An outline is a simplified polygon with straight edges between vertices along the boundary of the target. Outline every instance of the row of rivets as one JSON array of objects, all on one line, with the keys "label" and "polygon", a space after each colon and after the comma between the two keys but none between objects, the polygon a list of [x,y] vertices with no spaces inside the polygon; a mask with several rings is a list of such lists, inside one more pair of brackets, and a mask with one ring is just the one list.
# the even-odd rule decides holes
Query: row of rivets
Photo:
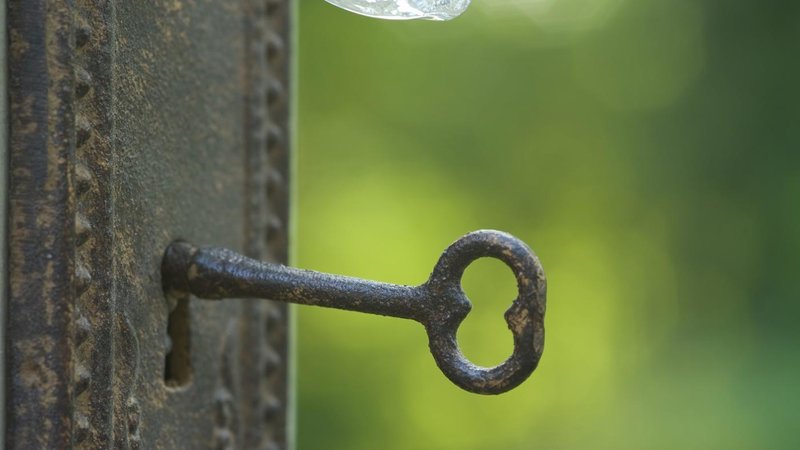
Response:
[{"label": "row of rivets", "polygon": [[[285,208],[288,196],[287,181],[287,163],[286,112],[289,104],[286,73],[287,67],[287,45],[280,23],[288,21],[289,0],[267,0],[267,31],[264,35],[268,74],[265,85],[268,121],[266,127],[267,158],[266,191],[269,214],[265,229],[268,256],[269,260],[285,263],[287,243],[286,228],[287,212]],[[285,388],[285,365],[281,351],[286,348],[286,326],[284,312],[286,305],[271,304],[266,308],[266,316],[264,322],[266,345],[262,355],[262,373],[268,382],[268,389],[262,401],[262,416],[267,425],[267,433],[263,448],[280,449],[286,446],[284,417],[285,407],[278,393]]]},{"label": "row of rivets", "polygon": [[[75,358],[73,379],[75,391],[75,411],[73,418],[75,429],[74,443],[77,448],[82,448],[90,441],[91,423],[85,409],[91,401],[89,397],[92,379],[91,366],[91,347],[87,345],[90,341],[92,324],[81,308],[81,298],[90,288],[92,277],[90,270],[84,262],[92,227],[89,219],[84,212],[85,196],[90,192],[93,182],[92,174],[88,167],[81,162],[82,148],[88,144],[91,138],[92,128],[87,118],[82,113],[83,100],[91,90],[92,76],[78,61],[74,70],[75,82],[74,92],[76,101],[75,115],[76,161],[74,171],[74,178],[77,196],[74,229],[76,242],[75,271],[76,302],[75,309]],[[80,61],[81,53],[87,45],[91,36],[91,29],[85,25],[76,25],[74,33],[77,52],[76,60]]]}]

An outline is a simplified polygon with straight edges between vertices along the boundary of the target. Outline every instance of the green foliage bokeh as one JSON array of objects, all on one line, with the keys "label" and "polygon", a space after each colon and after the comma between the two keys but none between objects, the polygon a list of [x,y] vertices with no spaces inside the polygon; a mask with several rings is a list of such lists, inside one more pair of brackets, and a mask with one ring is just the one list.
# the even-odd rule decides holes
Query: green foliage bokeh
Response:
[{"label": "green foliage bokeh", "polygon": [[[301,267],[403,284],[423,283],[444,247],[466,232],[487,227],[508,231],[529,243],[542,260],[548,279],[547,340],[539,370],[517,390],[493,398],[461,392],[440,373],[428,352],[424,329],[413,322],[323,309],[297,308],[297,442],[299,450],[518,449],[800,449],[796,408],[799,403],[800,221],[800,87],[800,3],[793,1],[663,0],[476,0],[464,16],[449,23],[377,21],[349,14],[318,0],[302,0],[299,6],[295,264]],[[502,313],[514,295],[513,277],[500,263],[481,261],[469,269],[463,286],[475,304],[458,337],[468,357],[486,366],[502,361],[512,348]]]}]

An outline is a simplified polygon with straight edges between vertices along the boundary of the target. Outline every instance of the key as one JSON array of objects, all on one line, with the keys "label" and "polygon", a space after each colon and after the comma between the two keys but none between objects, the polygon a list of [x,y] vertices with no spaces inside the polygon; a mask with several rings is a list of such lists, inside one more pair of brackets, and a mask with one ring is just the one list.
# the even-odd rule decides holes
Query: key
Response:
[{"label": "key", "polygon": [[[258,261],[224,248],[197,248],[184,241],[176,241],[168,247],[161,265],[165,292],[170,296],[190,294],[203,299],[259,298],[282,302],[326,307],[413,320],[422,324],[427,332],[430,350],[439,368],[453,383],[470,392],[482,394],[499,394],[514,388],[527,379],[536,368],[543,352],[546,296],[546,282],[543,268],[532,250],[523,242],[507,233],[491,230],[481,230],[467,234],[450,245],[442,254],[427,281],[419,286],[398,285],[318,272]],[[469,361],[460,350],[456,338],[457,329],[471,310],[471,304],[461,287],[461,278],[469,264],[481,257],[498,258],[511,269],[517,279],[518,295],[504,315],[513,337],[514,349],[510,357],[495,367],[480,367]]]}]

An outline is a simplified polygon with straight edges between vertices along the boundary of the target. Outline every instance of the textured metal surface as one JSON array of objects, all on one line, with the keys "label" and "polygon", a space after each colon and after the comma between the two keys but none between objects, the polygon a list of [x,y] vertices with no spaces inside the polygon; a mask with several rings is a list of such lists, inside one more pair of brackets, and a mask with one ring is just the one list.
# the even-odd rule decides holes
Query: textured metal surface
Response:
[{"label": "textured metal surface", "polygon": [[288,213],[288,135],[289,0],[115,2],[98,0],[10,0],[9,5],[9,92],[10,98],[9,283],[8,366],[6,447],[20,448],[286,448],[287,316],[285,305],[190,304],[191,377],[188,383],[172,386],[165,378],[165,355],[170,351],[166,319],[175,305],[163,301],[159,266],[164,246],[178,238],[212,241],[274,262],[285,262],[288,239],[285,232]]},{"label": "textured metal surface", "polygon": [[72,440],[73,369],[74,241],[74,191],[72,179],[74,144],[74,120],[73,105],[74,89],[71,11],[69,5],[25,0],[10,0],[8,5],[9,35],[9,101],[10,105],[8,258],[9,268],[8,316],[15,318],[7,323],[7,420],[6,445],[10,448],[69,448]]},{"label": "textured metal surface", "polygon": [[[246,194],[248,201],[245,255],[278,263],[288,263],[290,127],[290,71],[291,52],[290,31],[292,2],[285,0],[247,0],[246,5],[247,97],[246,120],[247,128],[246,143],[248,163]],[[242,326],[241,341],[254,344],[242,346],[242,389],[255,394],[241,400],[250,402],[248,410],[253,411],[243,422],[242,448],[290,448],[289,417],[289,311],[286,304],[258,301],[242,304],[241,319]]]},{"label": "textured metal surface", "polygon": [[[521,241],[508,234],[490,230],[482,230],[463,236],[444,251],[427,282],[415,287],[396,285],[316,272],[256,261],[226,249],[216,248],[196,248],[182,241],[171,244],[165,253],[162,269],[165,291],[171,296],[191,294],[208,299],[259,297],[293,303],[335,308],[415,320],[424,325],[428,334],[430,349],[439,367],[450,380],[465,390],[482,394],[499,394],[514,388],[530,376],[537,366],[543,350],[546,289],[544,272],[534,253]],[[461,287],[461,277],[469,264],[481,257],[499,258],[514,272],[518,286],[518,295],[504,316],[514,339],[514,351],[506,361],[493,368],[478,367],[465,358],[457,345],[456,330],[472,308]]]},{"label": "textured metal surface", "polygon": [[[3,126],[0,130],[0,210],[3,218],[0,222],[0,343],[5,342],[5,330],[7,319],[6,311],[7,295],[7,249],[6,245],[7,191],[8,133],[8,126]],[[0,123],[7,124],[8,116],[8,104],[6,95],[8,91],[7,78],[7,36],[6,13],[7,5],[5,0],[0,0],[0,28],[2,32],[0,36]],[[0,388],[0,404],[5,404],[5,364],[6,350],[4,345],[0,345]],[[1,408],[0,413],[0,443],[5,442],[5,408]]]}]

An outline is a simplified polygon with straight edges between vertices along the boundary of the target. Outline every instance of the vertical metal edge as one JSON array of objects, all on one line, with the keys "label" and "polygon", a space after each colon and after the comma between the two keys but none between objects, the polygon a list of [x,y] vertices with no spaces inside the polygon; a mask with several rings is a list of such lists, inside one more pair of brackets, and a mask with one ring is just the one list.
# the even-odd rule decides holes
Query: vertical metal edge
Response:
[{"label": "vertical metal edge", "polygon": [[5,373],[6,344],[5,327],[6,323],[7,279],[7,245],[6,222],[8,218],[7,201],[7,191],[8,129],[9,125],[7,111],[7,51],[6,0],[0,0],[0,211],[2,211],[2,220],[0,220],[0,267],[0,344],[0,394],[0,444],[0,448],[5,448],[5,411],[6,371]]},{"label": "vertical metal edge", "polygon": [[[294,0],[267,0],[266,76],[267,174],[268,178],[267,191],[266,260],[287,264],[290,239],[290,181],[291,133],[291,59],[293,50],[291,38]],[[288,391],[290,358],[289,345],[291,313],[286,304],[267,302],[266,307],[266,331],[263,345],[279,362],[269,376],[269,386],[265,392],[263,409],[271,412],[267,417],[267,433],[270,437],[272,447],[285,449],[289,447],[290,396]]]},{"label": "vertical metal edge", "polygon": [[9,127],[8,131],[7,254],[7,288],[6,315],[15,319],[6,323],[6,401],[7,405],[5,439],[8,447],[69,448],[72,441],[72,363],[74,326],[72,314],[75,293],[74,260],[74,192],[72,183],[75,137],[73,104],[75,83],[72,65],[74,46],[71,3],[42,0],[15,0],[7,2],[8,73],[7,84]]},{"label": "vertical metal edge", "polygon": [[[128,390],[116,388],[115,360],[116,346],[126,345],[122,339],[133,339],[125,330],[124,317],[116,311],[113,221],[112,174],[114,166],[111,140],[101,137],[114,135],[111,115],[113,48],[113,3],[96,0],[76,0],[72,4],[74,50],[73,67],[76,83],[73,109],[76,133],[73,180],[75,200],[75,278],[84,280],[81,289],[76,290],[73,311],[75,327],[73,361],[73,447],[77,449],[127,445],[129,438],[136,438],[136,423],[127,423]],[[118,432],[113,431],[116,422],[125,422],[123,427],[117,426]],[[125,380],[135,379],[130,370]]]},{"label": "vertical metal edge", "polygon": [[[247,152],[246,189],[247,203],[245,235],[245,253],[254,258],[287,264],[289,236],[289,170],[291,151],[289,115],[291,110],[289,69],[291,62],[291,31],[294,1],[286,0],[244,0],[247,52],[245,85],[247,108],[245,128]],[[287,387],[289,364],[288,338],[291,315],[284,303],[244,301],[242,305],[242,342],[258,342],[258,352],[253,352],[243,345],[240,359],[242,364],[241,391],[257,394],[241,400],[244,429],[241,437],[243,448],[288,448],[289,402]]]},{"label": "vertical metal edge", "polygon": [[[289,115],[288,119],[289,151],[289,166],[288,170],[289,178],[288,194],[289,198],[288,229],[288,263],[294,267],[296,260],[296,238],[298,211],[297,206],[297,157],[296,153],[297,149],[297,88],[299,29],[299,1],[293,0],[288,0],[290,5],[289,10],[289,76]],[[295,305],[289,305],[287,309],[288,313],[287,322],[287,345],[288,349],[287,368],[287,421],[286,425],[287,449],[292,450],[296,448],[297,419],[296,364],[297,338],[297,311]]]}]

